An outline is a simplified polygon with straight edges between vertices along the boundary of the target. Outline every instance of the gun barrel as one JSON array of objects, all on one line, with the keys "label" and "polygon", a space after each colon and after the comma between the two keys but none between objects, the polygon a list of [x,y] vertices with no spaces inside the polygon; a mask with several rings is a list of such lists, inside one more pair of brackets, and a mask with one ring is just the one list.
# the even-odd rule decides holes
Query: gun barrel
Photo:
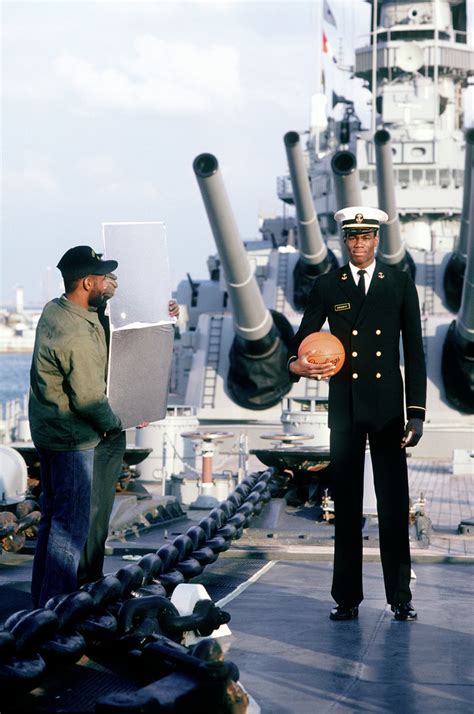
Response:
[{"label": "gun barrel", "polygon": [[400,225],[396,203],[390,132],[384,129],[379,129],[374,136],[374,140],[376,159],[377,187],[379,207],[388,214],[388,221],[380,226],[380,236],[377,257],[385,264],[408,273],[415,279],[416,267],[402,240]]},{"label": "gun barrel", "polygon": [[465,262],[467,257],[469,237],[470,233],[474,230],[474,223],[471,216],[472,196],[471,188],[472,186],[472,167],[474,164],[474,128],[471,128],[466,131],[465,137],[466,141],[464,177],[463,199],[459,243],[456,251],[462,256]]},{"label": "gun barrel", "polygon": [[471,196],[472,182],[471,172],[474,161],[474,127],[467,130],[465,136],[466,140],[464,174],[463,200],[459,240],[446,266],[443,278],[443,284],[446,302],[450,310],[455,313],[459,311],[461,302],[468,250],[469,236],[474,230],[474,221],[471,215],[472,200]]},{"label": "gun barrel", "polygon": [[310,185],[302,151],[299,134],[295,131],[289,131],[284,136],[284,140],[291,179],[298,223],[298,228],[300,251],[300,255],[303,262],[309,265],[318,265],[326,259],[328,254],[328,249],[322,237],[317,216],[315,210]]},{"label": "gun barrel", "polygon": [[396,206],[391,144],[390,133],[384,128],[375,133],[374,138],[376,161],[377,189],[379,207],[387,213],[389,218],[386,224],[381,225],[378,252],[378,258],[388,265],[396,265],[404,259],[406,250],[401,238],[400,225]]},{"label": "gun barrel", "polygon": [[[447,332],[443,347],[441,370],[447,400],[459,411],[470,414],[474,414],[474,382],[472,365],[474,361],[474,236],[471,230],[467,238],[467,258],[461,300],[460,311],[456,320],[453,320]],[[474,167],[471,167],[467,179],[470,183],[470,197],[469,222],[474,226]]]},{"label": "gun barrel", "polygon": [[[336,198],[337,210],[341,209],[345,207],[362,205],[362,199],[357,167],[357,161],[355,156],[352,152],[345,150],[335,152],[331,160],[331,164]],[[343,262],[347,261],[348,255],[346,247],[342,236],[340,240],[341,256]]]},{"label": "gun barrel", "polygon": [[337,151],[331,159],[331,166],[333,173],[334,182],[336,197],[337,209],[339,210],[345,207],[362,205],[362,200],[357,168],[357,161],[355,155],[349,151]]},{"label": "gun barrel", "polygon": [[[462,339],[474,346],[474,234],[472,230],[467,234],[467,247],[466,268],[465,270],[460,309],[457,320],[457,331]],[[470,192],[469,211],[467,223],[474,227],[474,166],[471,166],[468,172],[468,178],[470,185]]]},{"label": "gun barrel", "polygon": [[226,278],[228,292],[231,300],[235,335],[229,354],[229,367],[227,375],[227,388],[234,402],[243,407],[254,410],[267,409],[278,403],[291,388],[287,364],[287,350],[289,342],[293,335],[293,330],[287,319],[282,315],[266,308],[255,275],[240,237],[227,196],[216,158],[211,154],[201,154],[195,159],[193,166],[205,205]]},{"label": "gun barrel", "polygon": [[234,328],[237,335],[248,342],[260,340],[269,334],[273,325],[271,313],[265,306],[255,275],[240,237],[224,185],[216,157],[208,153],[202,153],[194,159],[193,167],[203,199],[225,275],[229,294],[233,310]]}]

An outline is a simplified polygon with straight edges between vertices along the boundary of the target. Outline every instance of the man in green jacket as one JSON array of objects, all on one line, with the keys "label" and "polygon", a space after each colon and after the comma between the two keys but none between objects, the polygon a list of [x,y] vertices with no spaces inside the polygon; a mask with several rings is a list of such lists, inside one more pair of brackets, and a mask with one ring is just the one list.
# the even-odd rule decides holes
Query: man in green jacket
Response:
[{"label": "man in green jacket", "polygon": [[107,350],[104,332],[96,310],[106,302],[106,275],[117,268],[117,260],[103,260],[88,246],[77,246],[67,251],[58,263],[65,285],[65,295],[46,304],[38,324],[30,377],[29,417],[32,436],[40,460],[42,495],[42,517],[39,528],[32,573],[32,595],[34,607],[43,607],[50,597],[76,590],[78,562],[88,534],[91,487],[95,447],[104,438],[112,438],[122,432],[120,419],[113,412],[106,396]]}]

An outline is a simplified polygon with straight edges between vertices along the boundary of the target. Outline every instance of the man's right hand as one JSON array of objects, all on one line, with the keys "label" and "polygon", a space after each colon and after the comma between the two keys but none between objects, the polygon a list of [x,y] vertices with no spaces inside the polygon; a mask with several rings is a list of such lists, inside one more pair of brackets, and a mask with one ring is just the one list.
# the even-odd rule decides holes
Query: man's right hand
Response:
[{"label": "man's right hand", "polygon": [[105,433],[104,438],[112,441],[118,437],[122,432],[123,430],[121,426],[110,430]]},{"label": "man's right hand", "polygon": [[290,362],[288,368],[290,372],[300,377],[305,377],[309,379],[315,379],[319,381],[322,379],[329,379],[335,372],[334,365],[328,363],[320,364],[316,364],[308,360],[308,357],[312,357],[310,352]]}]

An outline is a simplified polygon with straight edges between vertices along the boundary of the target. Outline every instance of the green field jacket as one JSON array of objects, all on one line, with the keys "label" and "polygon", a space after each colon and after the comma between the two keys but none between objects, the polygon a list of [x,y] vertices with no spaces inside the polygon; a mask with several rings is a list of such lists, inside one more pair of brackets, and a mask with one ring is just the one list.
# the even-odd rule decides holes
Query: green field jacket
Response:
[{"label": "green field jacket", "polygon": [[107,351],[104,332],[95,309],[87,310],[63,297],[52,300],[45,306],[38,323],[30,377],[29,418],[33,442],[40,447],[58,451],[94,448],[105,433],[118,431],[121,427],[120,420],[113,412],[106,396]]}]

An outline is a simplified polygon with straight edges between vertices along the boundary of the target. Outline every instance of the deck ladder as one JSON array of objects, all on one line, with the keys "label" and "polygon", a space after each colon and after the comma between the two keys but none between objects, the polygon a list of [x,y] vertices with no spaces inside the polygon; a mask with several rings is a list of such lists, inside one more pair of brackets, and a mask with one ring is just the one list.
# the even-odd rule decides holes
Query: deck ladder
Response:
[{"label": "deck ladder", "polygon": [[204,376],[202,399],[202,407],[209,407],[213,408],[215,404],[216,386],[223,324],[223,315],[210,315],[210,325],[208,346]]},{"label": "deck ladder", "polygon": [[425,313],[428,315],[434,315],[435,283],[435,259],[433,251],[427,251],[425,255],[425,292],[424,301]]},{"label": "deck ladder", "polygon": [[428,322],[428,316],[435,314],[435,282],[436,278],[435,257],[433,251],[427,251],[425,255],[425,284],[424,299],[422,319],[422,337],[426,363],[428,364],[428,336],[427,332]]},{"label": "deck ladder", "polygon": [[283,314],[285,313],[286,304],[286,300],[285,296],[288,276],[288,258],[289,254],[285,252],[278,252],[278,263],[276,287],[275,306],[275,310]]}]

